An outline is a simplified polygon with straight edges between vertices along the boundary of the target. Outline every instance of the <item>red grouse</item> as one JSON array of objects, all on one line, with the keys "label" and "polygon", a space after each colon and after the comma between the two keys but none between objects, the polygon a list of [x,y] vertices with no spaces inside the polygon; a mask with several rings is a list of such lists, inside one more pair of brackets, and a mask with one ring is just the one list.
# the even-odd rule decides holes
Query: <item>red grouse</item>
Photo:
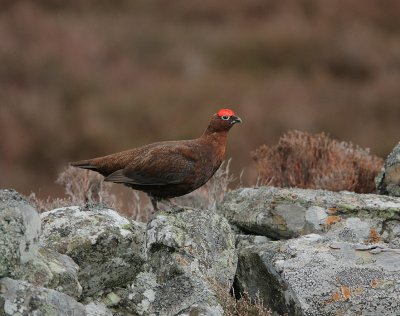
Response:
[{"label": "red grouse", "polygon": [[102,157],[70,163],[72,166],[95,171],[103,175],[106,181],[123,184],[137,190],[147,193],[150,198],[155,210],[157,210],[157,202],[161,200],[180,196],[191,192],[205,184],[214,174],[220,166],[224,159],[228,131],[236,123],[240,123],[241,119],[235,115],[231,109],[222,109],[217,113],[213,115],[207,128],[199,138],[191,140],[157,142],[140,147]]}]

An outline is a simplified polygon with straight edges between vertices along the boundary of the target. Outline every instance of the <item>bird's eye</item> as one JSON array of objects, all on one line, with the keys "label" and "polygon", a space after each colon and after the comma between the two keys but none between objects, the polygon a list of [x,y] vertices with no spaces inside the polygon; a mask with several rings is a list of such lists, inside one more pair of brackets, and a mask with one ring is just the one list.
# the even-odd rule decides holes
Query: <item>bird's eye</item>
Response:
[{"label": "bird's eye", "polygon": [[221,116],[221,119],[224,120],[229,120],[230,117],[228,116]]}]

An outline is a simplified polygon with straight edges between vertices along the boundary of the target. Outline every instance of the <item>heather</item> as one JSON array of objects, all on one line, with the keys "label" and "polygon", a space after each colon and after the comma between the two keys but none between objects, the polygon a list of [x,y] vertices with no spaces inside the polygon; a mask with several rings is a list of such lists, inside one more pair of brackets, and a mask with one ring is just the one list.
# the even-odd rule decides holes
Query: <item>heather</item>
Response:
[{"label": "heather", "polygon": [[251,153],[257,165],[259,173],[259,184],[269,185],[281,187],[290,187],[322,189],[333,191],[340,191],[344,190],[361,193],[375,193],[375,178],[383,166],[383,160],[371,154],[368,149],[361,148],[350,143],[332,139],[324,133],[314,135],[298,131],[293,131],[287,133],[280,138],[278,144],[270,147],[263,145]]},{"label": "heather", "polygon": [[262,145],[273,146],[287,130],[299,130],[314,133],[326,132],[335,139],[348,141],[370,149],[373,154],[384,158],[398,141],[399,93],[398,85],[400,74],[399,48],[400,12],[398,1],[385,1],[385,6],[376,1],[223,1],[175,1],[167,4],[161,1],[3,1],[0,5],[0,187],[13,187],[28,195],[35,186],[38,196],[62,195],[62,188],[53,182],[69,161],[108,154],[159,140],[190,139],[201,133],[211,113],[226,105],[241,114],[244,124],[232,133],[228,146],[227,157],[233,157],[231,168],[237,176],[244,168],[243,180],[246,185],[254,185],[258,172],[248,153]]}]

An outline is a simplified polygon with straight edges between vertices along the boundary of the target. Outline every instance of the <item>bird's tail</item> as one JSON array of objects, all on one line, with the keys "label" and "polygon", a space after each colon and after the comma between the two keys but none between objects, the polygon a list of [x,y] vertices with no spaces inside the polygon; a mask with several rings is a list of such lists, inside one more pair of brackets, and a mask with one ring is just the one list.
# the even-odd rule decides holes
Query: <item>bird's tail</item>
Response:
[{"label": "bird's tail", "polygon": [[97,170],[97,166],[92,163],[91,160],[80,160],[82,161],[71,162],[70,165],[74,167],[83,168],[81,169]]}]

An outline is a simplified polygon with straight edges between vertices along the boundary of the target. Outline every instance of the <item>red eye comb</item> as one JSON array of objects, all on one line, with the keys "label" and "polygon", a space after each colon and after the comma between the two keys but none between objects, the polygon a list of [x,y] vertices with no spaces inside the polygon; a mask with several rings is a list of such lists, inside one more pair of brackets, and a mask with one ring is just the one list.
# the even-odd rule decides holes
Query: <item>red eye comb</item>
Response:
[{"label": "red eye comb", "polygon": [[234,114],[234,112],[232,110],[228,109],[222,109],[216,114],[221,117],[222,116],[233,116]]}]

